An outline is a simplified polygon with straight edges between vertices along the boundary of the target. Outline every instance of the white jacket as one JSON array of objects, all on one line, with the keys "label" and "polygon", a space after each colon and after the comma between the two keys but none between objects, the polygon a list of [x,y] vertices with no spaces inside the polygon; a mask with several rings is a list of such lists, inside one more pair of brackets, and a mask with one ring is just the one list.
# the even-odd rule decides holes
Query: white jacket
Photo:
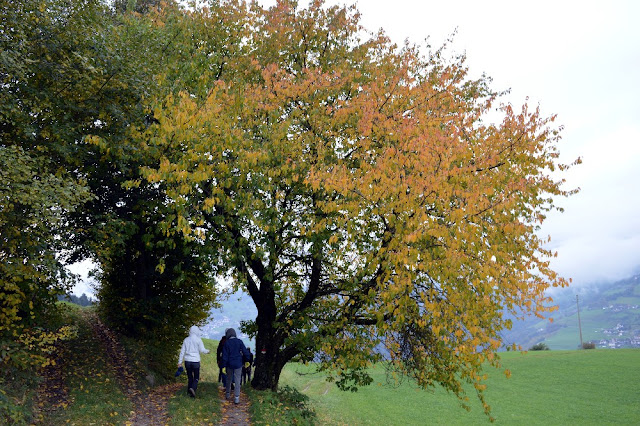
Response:
[{"label": "white jacket", "polygon": [[190,329],[190,333],[188,337],[184,339],[181,349],[178,364],[182,364],[183,360],[193,362],[200,362],[200,353],[209,353],[209,351],[205,348],[201,338],[201,332],[197,326],[192,326]]}]

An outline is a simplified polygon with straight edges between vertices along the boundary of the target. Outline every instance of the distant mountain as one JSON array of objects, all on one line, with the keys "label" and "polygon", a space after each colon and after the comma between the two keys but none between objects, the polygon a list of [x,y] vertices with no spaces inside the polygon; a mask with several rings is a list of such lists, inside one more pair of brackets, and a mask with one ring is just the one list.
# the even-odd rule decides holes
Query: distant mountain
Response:
[{"label": "distant mountain", "polygon": [[[516,343],[526,350],[537,343],[543,342],[552,350],[570,350],[580,347],[580,329],[578,323],[578,306],[575,301],[577,293],[583,342],[593,342],[600,348],[640,347],[640,275],[636,275],[623,280],[584,287],[557,289],[552,296],[559,309],[550,314],[554,321],[532,317],[519,321],[514,321],[513,328],[502,333],[504,346]],[[230,296],[228,300],[223,301],[221,308],[212,310],[209,322],[203,328],[204,337],[219,340],[228,327],[235,328],[241,338],[254,350],[256,344],[240,333],[240,320],[255,320],[257,311],[250,297],[243,293],[239,292]]]},{"label": "distant mountain", "polygon": [[[580,345],[580,330],[583,342],[594,342],[598,348],[619,348],[640,347],[640,274],[619,281],[583,287],[558,289],[551,295],[559,309],[550,314],[553,320],[533,318],[515,322],[512,330],[503,333],[503,342],[507,344],[516,343],[527,349],[537,343],[543,342],[552,349],[577,349]],[[578,322],[578,306],[580,317]]]},{"label": "distant mountain", "polygon": [[234,328],[239,336],[253,351],[255,348],[255,342],[240,332],[240,321],[247,320],[255,320],[257,314],[257,310],[251,298],[246,294],[241,292],[237,292],[221,303],[221,307],[210,311],[210,316],[206,325],[201,328],[203,332],[203,337],[215,340],[220,340],[227,328]]}]

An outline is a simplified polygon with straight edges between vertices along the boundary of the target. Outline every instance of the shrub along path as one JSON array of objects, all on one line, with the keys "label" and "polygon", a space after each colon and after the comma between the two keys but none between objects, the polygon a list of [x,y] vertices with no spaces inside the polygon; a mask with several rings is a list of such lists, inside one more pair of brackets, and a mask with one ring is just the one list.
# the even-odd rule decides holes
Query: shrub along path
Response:
[{"label": "shrub along path", "polygon": [[89,323],[108,357],[108,365],[115,373],[118,383],[124,394],[132,403],[134,408],[126,424],[143,426],[152,425],[166,425],[169,421],[167,406],[168,399],[175,394],[182,385],[179,383],[175,383],[154,387],[146,394],[137,389],[135,377],[122,347],[112,331],[103,324],[94,312],[85,312],[85,318]]},{"label": "shrub along path", "polygon": [[223,426],[228,426],[232,425],[237,426],[250,426],[248,410],[249,405],[247,396],[242,394],[241,395],[239,404],[235,404],[233,401],[233,394],[231,400],[227,400],[225,397],[225,392],[223,387],[219,387],[219,396],[221,401],[222,411],[222,419],[219,424]]}]

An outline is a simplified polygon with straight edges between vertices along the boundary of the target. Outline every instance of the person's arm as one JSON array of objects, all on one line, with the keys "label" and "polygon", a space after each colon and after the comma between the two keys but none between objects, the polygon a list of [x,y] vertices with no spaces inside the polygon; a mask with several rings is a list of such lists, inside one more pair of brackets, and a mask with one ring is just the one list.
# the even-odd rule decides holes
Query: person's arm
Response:
[{"label": "person's arm", "polygon": [[201,353],[204,353],[207,354],[211,352],[207,349],[205,347],[203,343],[202,339],[200,339],[199,344],[199,349]]},{"label": "person's arm", "polygon": [[185,342],[183,341],[179,357],[178,366],[182,365],[182,364],[184,357],[186,349]]},{"label": "person's arm", "polygon": [[243,342],[241,349],[241,353],[242,359],[243,370],[245,370],[250,367],[250,365],[249,361],[244,361],[249,359],[249,357],[250,353],[246,347]]},{"label": "person's arm", "polygon": [[251,353],[247,347],[245,346],[243,342],[242,341],[242,346],[243,358],[250,358],[251,354]]},{"label": "person's arm", "polygon": [[222,366],[223,368],[226,367],[228,358],[228,349],[229,345],[227,344],[226,343],[223,347],[222,352]]}]

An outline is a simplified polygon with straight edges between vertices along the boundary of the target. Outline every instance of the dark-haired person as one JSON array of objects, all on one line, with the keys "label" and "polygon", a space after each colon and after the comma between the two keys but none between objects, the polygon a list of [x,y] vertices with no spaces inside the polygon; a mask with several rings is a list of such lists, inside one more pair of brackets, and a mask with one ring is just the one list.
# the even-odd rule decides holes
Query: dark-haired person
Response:
[{"label": "dark-haired person", "polygon": [[244,359],[244,364],[243,362],[242,370],[241,385],[245,385],[243,384],[246,383],[250,382],[253,363],[254,361],[254,357],[252,353],[250,348],[247,348],[249,352],[250,356],[249,357]]},{"label": "dark-haired person", "polygon": [[222,359],[222,351],[226,340],[226,336],[222,336],[221,340],[219,342],[217,349],[217,363],[219,370],[218,383],[222,383],[223,387],[226,387],[226,375]]}]

